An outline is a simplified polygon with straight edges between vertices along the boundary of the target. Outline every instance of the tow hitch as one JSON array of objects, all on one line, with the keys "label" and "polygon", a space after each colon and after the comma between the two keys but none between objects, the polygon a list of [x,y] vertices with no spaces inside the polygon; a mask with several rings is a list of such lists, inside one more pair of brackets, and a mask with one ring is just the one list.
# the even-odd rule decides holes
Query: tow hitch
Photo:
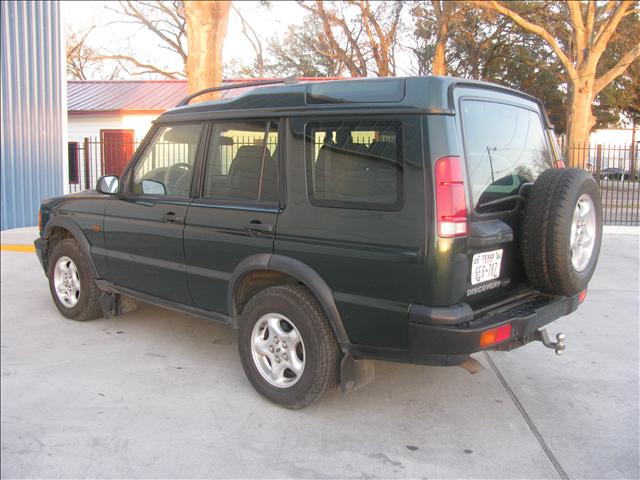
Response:
[{"label": "tow hitch", "polygon": [[548,332],[544,329],[539,329],[534,334],[534,340],[541,341],[546,348],[554,349],[557,355],[561,355],[565,348],[565,337],[564,333],[560,333],[556,334],[556,342],[552,342],[549,337]]}]

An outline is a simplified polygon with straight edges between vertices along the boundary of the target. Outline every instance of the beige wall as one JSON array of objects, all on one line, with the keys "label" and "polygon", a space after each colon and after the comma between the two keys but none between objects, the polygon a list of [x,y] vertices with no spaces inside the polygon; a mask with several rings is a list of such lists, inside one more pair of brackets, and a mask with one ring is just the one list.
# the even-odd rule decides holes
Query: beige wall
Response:
[{"label": "beige wall", "polygon": [[143,139],[157,115],[90,115],[68,115],[68,141],[82,143],[85,137],[99,139],[101,129],[134,129],[136,142]]}]

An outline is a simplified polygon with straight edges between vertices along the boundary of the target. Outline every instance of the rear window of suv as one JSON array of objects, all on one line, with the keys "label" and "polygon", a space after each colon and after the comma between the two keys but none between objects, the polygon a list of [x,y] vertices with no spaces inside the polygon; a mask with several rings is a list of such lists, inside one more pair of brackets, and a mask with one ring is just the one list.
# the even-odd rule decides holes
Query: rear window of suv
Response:
[{"label": "rear window of suv", "polygon": [[488,213],[513,209],[516,203],[507,201],[490,205],[486,204],[518,193],[522,184],[533,182],[541,172],[553,166],[541,120],[537,112],[513,105],[479,100],[463,100],[461,104],[462,116],[462,125],[468,176],[470,182],[474,207],[478,213]]}]

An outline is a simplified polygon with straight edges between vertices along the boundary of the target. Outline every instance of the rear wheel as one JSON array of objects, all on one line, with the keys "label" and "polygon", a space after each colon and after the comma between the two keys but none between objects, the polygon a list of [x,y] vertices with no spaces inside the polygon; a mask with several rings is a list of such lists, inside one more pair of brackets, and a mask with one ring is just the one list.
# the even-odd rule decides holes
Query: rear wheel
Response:
[{"label": "rear wheel", "polygon": [[59,241],[54,246],[48,261],[48,275],[51,294],[58,309],[65,317],[75,320],[82,321],[94,319],[101,316],[101,311],[99,299],[100,292],[96,285],[85,257],[75,240],[68,238]]},{"label": "rear wheel", "polygon": [[336,385],[340,351],[330,325],[316,300],[306,288],[296,285],[285,285],[267,288],[255,295],[244,308],[241,317],[238,347],[244,371],[253,387],[266,398],[287,408],[296,409],[301,408],[317,400]]}]

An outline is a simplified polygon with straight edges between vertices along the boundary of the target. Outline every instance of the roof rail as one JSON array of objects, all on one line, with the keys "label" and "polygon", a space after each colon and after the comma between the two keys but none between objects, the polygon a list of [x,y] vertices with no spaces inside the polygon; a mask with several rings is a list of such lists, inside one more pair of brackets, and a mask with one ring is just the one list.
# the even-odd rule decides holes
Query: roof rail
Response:
[{"label": "roof rail", "polygon": [[297,77],[290,77],[282,79],[264,80],[259,80],[251,82],[246,82],[228,85],[224,85],[217,87],[212,87],[204,89],[184,97],[176,106],[177,107],[188,105],[188,104],[192,99],[204,94],[212,92],[228,90],[249,87],[279,84],[293,84],[298,82]]}]

